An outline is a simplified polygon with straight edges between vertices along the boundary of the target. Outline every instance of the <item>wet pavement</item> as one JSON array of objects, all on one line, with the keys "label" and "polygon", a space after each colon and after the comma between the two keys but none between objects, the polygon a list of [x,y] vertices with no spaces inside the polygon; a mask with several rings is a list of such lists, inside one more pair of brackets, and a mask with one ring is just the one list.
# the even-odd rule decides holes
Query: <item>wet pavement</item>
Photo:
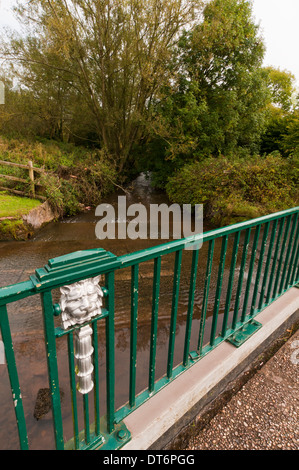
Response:
[{"label": "wet pavement", "polygon": [[198,417],[197,422],[193,427],[192,434],[187,445],[182,448],[189,450],[299,450],[299,442],[298,409],[299,403],[298,385],[299,379],[298,373],[299,361],[299,331],[297,331],[287,341],[265,364],[262,357],[256,365],[257,369],[253,375],[230,399],[226,404],[219,409],[215,416],[202,427],[202,416]]}]

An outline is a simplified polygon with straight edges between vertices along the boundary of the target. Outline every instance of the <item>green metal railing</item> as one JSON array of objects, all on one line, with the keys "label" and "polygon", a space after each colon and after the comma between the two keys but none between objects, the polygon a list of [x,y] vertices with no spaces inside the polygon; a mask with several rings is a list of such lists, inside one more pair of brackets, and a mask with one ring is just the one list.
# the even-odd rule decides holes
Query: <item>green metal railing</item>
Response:
[{"label": "green metal railing", "polygon": [[[23,406],[14,351],[7,310],[7,305],[30,296],[40,294],[43,313],[49,384],[51,392],[55,445],[57,449],[110,449],[121,448],[130,438],[130,432],[123,423],[123,419],[222,342],[229,341],[238,347],[261,326],[253,317],[293,286],[299,282],[299,222],[299,207],[291,209],[164,244],[118,257],[102,249],[86,250],[50,260],[44,268],[38,269],[29,280],[0,289],[0,323],[13,399],[21,450],[29,447]],[[52,292],[57,288],[102,274],[106,281],[103,287],[105,305],[100,314],[89,321],[93,331],[94,390],[83,395],[84,430],[79,430],[73,334],[83,325],[70,327],[65,330],[60,326],[55,326],[55,317],[61,314],[59,306],[53,302]],[[131,269],[129,386],[127,402],[116,410],[115,405],[115,273],[126,268]],[[136,392],[137,342],[140,279],[139,270],[141,264],[151,260],[154,264],[153,274],[149,356],[148,385],[142,392]],[[171,309],[166,371],[162,377],[156,377],[157,333],[160,296],[161,260],[168,254],[174,255]],[[65,444],[64,437],[56,343],[60,337],[67,337],[70,387],[73,415],[73,438]],[[183,354],[179,364],[175,364],[174,357],[180,286],[182,279],[183,254],[187,249],[192,258],[189,282],[189,293],[185,327]],[[101,396],[99,384],[98,361],[98,325],[105,321],[106,344],[106,414],[102,417],[100,411]],[[190,339],[194,329],[193,316],[199,263],[203,261],[201,255],[201,244],[207,244],[200,316],[197,325],[197,348],[190,349]],[[215,263],[215,244],[221,242],[220,256],[217,260],[217,274],[215,294],[211,295],[212,268]],[[91,424],[89,400],[93,394],[94,401],[94,417]],[[224,290],[224,270],[229,260],[227,285]],[[227,260],[229,243],[231,246],[231,254]],[[213,310],[208,323],[208,310]]]}]

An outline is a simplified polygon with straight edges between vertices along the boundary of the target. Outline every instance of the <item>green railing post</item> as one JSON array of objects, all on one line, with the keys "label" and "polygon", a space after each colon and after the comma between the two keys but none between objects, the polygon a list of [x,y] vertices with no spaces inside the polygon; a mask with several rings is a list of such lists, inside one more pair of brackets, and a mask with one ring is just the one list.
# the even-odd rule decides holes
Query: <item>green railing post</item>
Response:
[{"label": "green railing post", "polygon": [[92,323],[93,331],[93,344],[94,352],[93,356],[94,370],[94,396],[95,418],[95,435],[98,436],[100,435],[100,409],[99,396],[100,392],[99,387],[99,370],[98,347],[98,338],[97,323],[96,321]]},{"label": "green railing post", "polygon": [[131,274],[131,326],[130,349],[130,379],[129,402],[131,407],[135,406],[136,382],[136,371],[137,349],[137,326],[138,304],[138,283],[139,269],[139,265],[132,265]]},{"label": "green railing post", "polygon": [[225,235],[222,240],[222,245],[221,250],[219,267],[218,272],[217,284],[215,298],[213,315],[212,322],[210,338],[210,345],[213,346],[215,341],[219,309],[223,278],[225,262],[228,241],[228,237],[229,236]]},{"label": "green railing post", "polygon": [[260,234],[261,226],[262,225],[258,225],[255,230],[254,238],[252,247],[250,263],[249,268],[248,276],[245,293],[243,304],[241,319],[242,324],[245,321],[248,302],[253,272],[257,249],[258,242]]},{"label": "green railing post", "polygon": [[28,450],[28,440],[23,406],[15,358],[13,347],[12,339],[10,330],[6,306],[0,306],[0,329],[4,346],[7,365],[13,400],[18,429],[20,446],[21,450]]},{"label": "green railing post", "polygon": [[54,431],[54,436],[57,450],[63,450],[64,446],[62,421],[58,371],[55,331],[54,326],[54,313],[53,308],[52,295],[50,291],[41,293],[41,298],[43,314],[46,349],[48,366],[49,384],[51,395],[53,419]]},{"label": "green railing post", "polygon": [[266,247],[267,240],[269,231],[269,221],[265,226],[261,245],[256,276],[251,307],[250,314],[252,317],[255,311],[255,308],[259,286],[261,273],[263,264],[264,254]]},{"label": "green railing post", "polygon": [[89,402],[88,393],[84,393],[86,394],[83,394],[83,402],[84,414],[84,418],[85,438],[85,443],[88,445],[90,442],[90,431],[89,412]]},{"label": "green railing post", "polygon": [[175,261],[173,283],[172,306],[171,315],[168,350],[167,376],[167,378],[172,378],[173,364],[174,349],[175,341],[175,337],[177,317],[178,301],[179,295],[180,279],[182,256],[182,250],[176,251]]},{"label": "green railing post", "polygon": [[245,267],[246,263],[249,243],[250,242],[251,228],[248,228],[245,233],[243,250],[241,263],[238,282],[234,310],[233,318],[232,323],[232,328],[235,329],[238,318],[240,302],[241,295],[243,283]]},{"label": "green railing post", "polygon": [[232,255],[230,271],[227,292],[223,321],[222,330],[221,335],[224,337],[226,333],[229,313],[230,306],[231,300],[232,290],[236,264],[238,252],[240,237],[241,232],[237,232],[235,235]]},{"label": "green railing post", "polygon": [[106,386],[107,388],[107,428],[109,433],[111,434],[114,430],[115,397],[115,327],[114,323],[115,309],[114,301],[115,289],[115,275],[114,271],[111,271],[106,274],[106,287],[108,291],[107,302],[108,316],[106,319],[106,372],[107,382]]},{"label": "green railing post", "polygon": [[188,310],[187,312],[186,327],[183,358],[183,366],[186,367],[189,362],[189,349],[191,333],[192,322],[194,303],[194,299],[196,284],[197,272],[199,253],[199,248],[194,248],[192,257],[192,261],[190,281],[189,295],[188,304]]},{"label": "green railing post", "polygon": [[79,449],[79,431],[78,424],[77,401],[76,391],[75,370],[74,350],[73,339],[73,333],[71,332],[67,335],[68,345],[69,369],[70,380],[70,384],[72,403],[73,426],[74,432],[74,439],[75,449]]},{"label": "green railing post", "polygon": [[207,259],[206,273],[205,280],[203,299],[201,316],[200,321],[199,333],[198,344],[197,349],[200,356],[202,352],[203,342],[204,331],[206,318],[208,303],[209,291],[211,275],[212,266],[214,249],[215,243],[215,239],[209,240],[209,245]]},{"label": "green railing post", "polygon": [[290,267],[291,274],[290,275],[290,282],[289,280],[290,285],[293,285],[295,280],[296,272],[297,268],[299,265],[299,223],[298,226],[298,231],[297,236],[295,240],[294,251],[293,255],[294,257],[294,261],[293,266]]},{"label": "green railing post", "polygon": [[271,260],[273,247],[277,230],[278,220],[274,220],[272,228],[271,237],[268,250],[267,257],[264,274],[263,279],[262,287],[260,295],[259,303],[258,308],[261,309],[264,302],[264,295],[266,287],[266,284],[268,280],[269,274],[268,276]]},{"label": "green railing post", "polygon": [[295,214],[294,213],[292,227],[290,235],[286,254],[282,274],[279,290],[280,292],[284,290],[285,285],[287,282],[287,274],[289,259],[291,252],[292,244],[294,239],[295,231],[298,219],[299,213]]},{"label": "green railing post", "polygon": [[279,254],[279,258],[276,275],[275,282],[273,290],[273,298],[277,298],[275,297],[280,294],[278,290],[279,286],[279,281],[281,277],[281,269],[283,262],[283,258],[287,243],[292,215],[287,216],[287,220],[281,249]]},{"label": "green railing post", "polygon": [[[276,243],[274,255],[272,264],[271,271],[269,278],[269,282],[267,290],[266,301],[266,305],[270,302],[272,290],[273,282],[274,284],[275,271],[277,267],[277,261],[280,247],[282,239],[282,235],[285,222],[285,218],[281,218],[279,222],[279,228]],[[274,296],[273,294],[272,299]]]},{"label": "green railing post", "polygon": [[157,334],[158,316],[160,285],[161,257],[154,258],[154,271],[153,288],[152,311],[151,329],[150,352],[149,377],[149,393],[152,393],[154,391],[155,375],[156,353]]}]

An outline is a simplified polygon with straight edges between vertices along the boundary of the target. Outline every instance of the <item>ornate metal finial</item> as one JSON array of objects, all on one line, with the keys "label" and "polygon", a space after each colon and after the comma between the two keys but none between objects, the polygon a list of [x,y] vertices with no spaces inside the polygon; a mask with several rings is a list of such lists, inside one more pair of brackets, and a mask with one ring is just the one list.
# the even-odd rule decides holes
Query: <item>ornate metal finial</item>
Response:
[{"label": "ornate metal finial", "polygon": [[[101,314],[103,292],[99,284],[100,276],[77,282],[71,285],[62,287],[60,289],[62,295],[60,301],[63,328],[66,329],[71,326],[80,325],[89,321],[95,316]],[[76,373],[79,378],[78,387],[78,391],[83,394],[87,393],[92,390],[93,386],[92,375],[93,369],[92,358],[93,350],[91,338],[92,334],[91,326],[87,325],[75,331],[75,357],[77,361]]]}]

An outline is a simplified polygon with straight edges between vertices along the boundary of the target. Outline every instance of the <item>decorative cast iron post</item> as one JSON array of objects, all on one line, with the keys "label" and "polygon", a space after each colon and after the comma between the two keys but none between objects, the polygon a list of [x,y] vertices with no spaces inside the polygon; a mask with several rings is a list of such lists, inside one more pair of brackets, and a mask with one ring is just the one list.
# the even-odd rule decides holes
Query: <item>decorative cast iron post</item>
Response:
[{"label": "decorative cast iron post", "polygon": [[[66,329],[72,326],[82,325],[90,321],[93,317],[101,314],[102,308],[102,302],[103,292],[99,284],[100,276],[84,280],[75,283],[71,285],[61,287],[60,291],[62,295],[60,301],[60,306],[62,314],[62,320],[63,328]],[[77,364],[76,373],[79,379],[77,386],[78,391],[83,394],[90,392],[94,386],[92,378],[93,369],[92,356],[94,350],[92,346],[92,329],[89,325],[85,325],[75,331],[75,356]]]}]

